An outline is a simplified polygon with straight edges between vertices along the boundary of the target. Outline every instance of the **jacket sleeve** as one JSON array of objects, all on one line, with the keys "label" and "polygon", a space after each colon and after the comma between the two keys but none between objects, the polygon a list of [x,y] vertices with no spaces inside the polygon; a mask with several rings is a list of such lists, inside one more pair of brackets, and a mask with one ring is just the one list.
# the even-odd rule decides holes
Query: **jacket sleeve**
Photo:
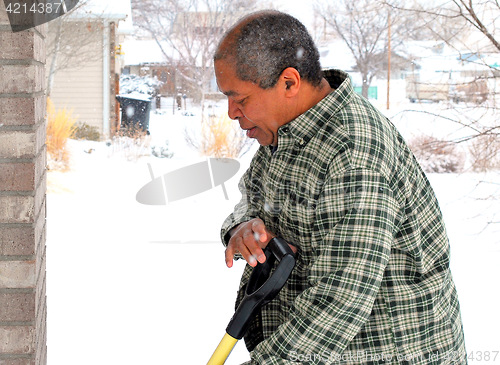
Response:
[{"label": "jacket sleeve", "polygon": [[399,216],[400,208],[385,178],[375,171],[362,169],[353,169],[339,175],[332,176],[326,184],[317,206],[313,236],[311,242],[312,257],[308,270],[308,282],[310,286],[295,299],[288,320],[284,323],[268,338],[259,344],[251,354],[251,364],[276,365],[304,363],[313,364],[325,364],[333,362],[340,356],[368,319],[381,284],[391,251],[391,245]]}]

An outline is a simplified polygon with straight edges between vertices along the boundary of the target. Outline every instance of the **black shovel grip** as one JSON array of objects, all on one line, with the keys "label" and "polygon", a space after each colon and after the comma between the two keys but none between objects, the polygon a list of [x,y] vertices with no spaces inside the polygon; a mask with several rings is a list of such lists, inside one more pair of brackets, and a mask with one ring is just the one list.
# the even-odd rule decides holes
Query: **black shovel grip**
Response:
[{"label": "black shovel grip", "polygon": [[[253,270],[246,288],[244,297],[228,325],[225,331],[234,338],[241,339],[244,335],[250,321],[257,312],[259,308],[272,300],[279,292],[286,282],[295,265],[295,256],[288,244],[284,239],[276,237],[271,240],[264,251],[266,255],[266,261],[262,264],[258,264]],[[276,260],[280,262],[271,276],[270,273]]]}]

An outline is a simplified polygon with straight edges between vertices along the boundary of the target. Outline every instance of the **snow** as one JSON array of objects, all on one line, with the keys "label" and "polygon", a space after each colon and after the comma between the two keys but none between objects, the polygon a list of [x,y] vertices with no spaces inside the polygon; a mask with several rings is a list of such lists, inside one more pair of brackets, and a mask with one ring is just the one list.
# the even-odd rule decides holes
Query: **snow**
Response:
[{"label": "snow", "polygon": [[75,11],[68,14],[68,20],[90,19],[94,18],[113,19],[120,20],[118,28],[118,34],[130,34],[133,29],[131,4],[131,0],[109,0],[105,1],[91,0],[87,0],[84,2],[80,2],[80,5],[76,7]]},{"label": "snow", "polygon": [[[155,177],[206,159],[188,146],[184,139],[184,130],[196,130],[199,126],[199,110],[192,110],[191,117],[165,110],[150,117],[151,146],[166,145],[173,158],[155,158],[144,146],[131,151],[122,144],[70,140],[71,168],[68,172],[49,171],[48,175],[47,218],[48,364],[55,365],[201,364],[206,363],[219,342],[234,311],[234,300],[244,263],[238,260],[231,270],[225,267],[223,247],[219,241],[219,226],[241,196],[236,185],[257,147],[240,159],[241,170],[225,184],[230,199],[226,201],[221,187],[163,206],[145,206],[136,202],[135,195],[139,189],[151,180],[149,163]],[[500,208],[497,200],[500,195],[500,171],[480,174],[466,172],[459,174],[428,174],[441,204],[451,242],[452,268],[461,303],[467,349],[478,358],[479,351],[499,352],[500,296],[496,280],[500,275]],[[421,112],[401,113],[402,109],[420,109],[447,114],[442,105],[415,105],[403,104],[387,113],[405,136],[431,131],[438,136],[463,135],[463,128]],[[231,365],[243,363],[249,357],[241,340],[225,364]],[[493,363],[500,363],[500,353]]]},{"label": "snow", "polygon": [[123,73],[120,77],[120,96],[126,97],[127,96],[135,99],[142,100],[150,100],[152,95],[157,94],[157,90],[164,84],[155,77],[144,76],[142,77],[135,75],[123,75]]},{"label": "snow", "polygon": [[[129,66],[132,65],[151,64],[160,63],[166,63],[166,58],[157,42],[153,40],[139,40],[128,38],[122,43],[122,50],[124,54],[123,58],[124,60],[124,64]],[[162,46],[164,50],[173,56],[177,54],[166,42],[161,42]]]},{"label": "snow", "polygon": [[71,14],[71,17],[76,17],[84,15],[90,15],[90,14],[102,16],[117,16],[117,14],[121,18],[131,17],[131,0],[108,0],[104,2],[96,0],[87,0],[77,8],[75,12]]},{"label": "snow", "polygon": [[[336,40],[331,42],[328,46],[322,46],[318,49],[320,54],[320,62],[323,69],[327,69],[334,68],[344,70],[352,70],[356,63],[355,59],[351,52],[346,43],[340,40]],[[363,80],[356,80],[357,84],[361,84]]]}]

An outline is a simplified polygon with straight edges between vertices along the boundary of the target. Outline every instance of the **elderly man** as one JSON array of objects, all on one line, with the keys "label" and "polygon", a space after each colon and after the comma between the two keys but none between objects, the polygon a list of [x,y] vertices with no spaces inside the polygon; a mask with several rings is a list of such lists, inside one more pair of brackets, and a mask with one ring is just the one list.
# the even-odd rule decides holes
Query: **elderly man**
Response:
[{"label": "elderly man", "polygon": [[240,183],[242,199],[224,223],[221,232],[226,247],[225,256],[227,266],[232,267],[234,256],[243,257],[247,263],[241,282],[239,302],[253,266],[265,260],[262,250],[273,236],[279,236],[288,241],[297,253],[297,265],[278,297],[264,307],[253,321],[245,337],[247,347],[251,353],[251,364],[379,364],[465,364],[466,356],[458,299],[449,266],[449,245],[441,213],[432,188],[411,152],[394,126],[366,100],[354,92],[348,75],[338,70],[321,71],[319,53],[306,29],[298,20],[284,13],[266,11],[251,14],[241,20],[225,34],[214,56],[216,77],[219,88],[228,98],[228,114],[261,145]]}]

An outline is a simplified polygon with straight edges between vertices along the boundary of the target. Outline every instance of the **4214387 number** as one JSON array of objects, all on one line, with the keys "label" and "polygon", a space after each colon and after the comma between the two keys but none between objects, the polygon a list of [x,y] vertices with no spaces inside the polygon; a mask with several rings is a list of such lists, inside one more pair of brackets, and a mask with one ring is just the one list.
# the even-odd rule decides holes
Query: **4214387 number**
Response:
[{"label": "4214387 number", "polygon": [[61,9],[65,12],[64,6],[64,2],[54,3],[49,2],[45,3],[43,2],[30,4],[19,2],[12,2],[7,4],[6,11],[7,13],[16,14],[47,14],[58,13]]},{"label": "4214387 number", "polygon": [[500,359],[499,355],[500,351],[468,351],[467,353],[467,357],[469,361],[480,362],[494,362],[498,359]]}]

